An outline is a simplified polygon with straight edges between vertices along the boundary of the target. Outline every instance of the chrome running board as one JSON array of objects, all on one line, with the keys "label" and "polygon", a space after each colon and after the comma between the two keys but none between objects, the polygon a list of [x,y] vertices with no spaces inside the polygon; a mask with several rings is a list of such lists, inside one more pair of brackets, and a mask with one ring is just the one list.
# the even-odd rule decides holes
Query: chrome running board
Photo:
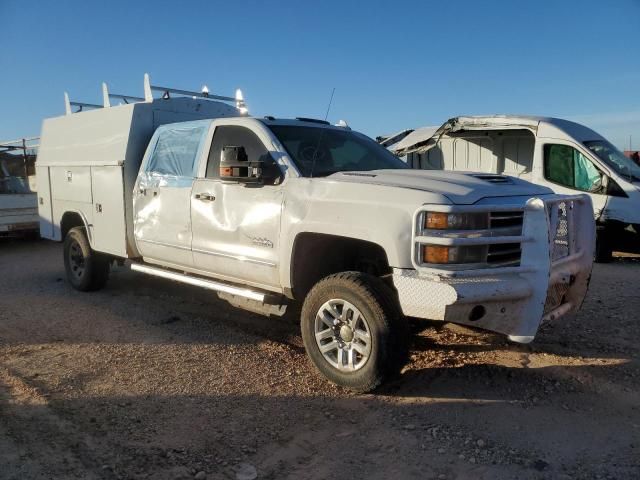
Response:
[{"label": "chrome running board", "polygon": [[253,300],[260,302],[264,302],[266,294],[244,288],[237,287],[222,283],[175,272],[168,270],[135,263],[131,263],[131,270],[183,283],[233,295]]}]

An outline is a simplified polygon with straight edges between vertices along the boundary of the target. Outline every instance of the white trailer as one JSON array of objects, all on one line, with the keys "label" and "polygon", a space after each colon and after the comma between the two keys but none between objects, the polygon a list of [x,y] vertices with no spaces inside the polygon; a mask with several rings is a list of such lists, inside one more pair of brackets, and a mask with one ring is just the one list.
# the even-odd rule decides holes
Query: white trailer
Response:
[{"label": "white trailer", "polygon": [[32,137],[12,141],[0,142],[0,235],[15,234],[31,234],[37,232],[39,227],[38,208],[37,209],[35,163],[38,137]]}]

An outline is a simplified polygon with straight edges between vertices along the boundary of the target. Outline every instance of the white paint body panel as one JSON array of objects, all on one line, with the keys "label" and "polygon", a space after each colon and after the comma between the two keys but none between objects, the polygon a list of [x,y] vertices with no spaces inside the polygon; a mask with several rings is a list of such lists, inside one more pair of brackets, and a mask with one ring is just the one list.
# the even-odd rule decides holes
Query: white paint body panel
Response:
[{"label": "white paint body panel", "polygon": [[194,194],[209,194],[215,197],[214,201],[201,200],[191,197],[191,216],[193,224],[193,242],[192,246],[194,261],[199,267],[241,281],[245,280],[279,289],[280,283],[278,272],[280,245],[280,227],[284,194],[281,186],[267,186],[256,188],[239,184],[210,179],[198,179],[194,185]]}]

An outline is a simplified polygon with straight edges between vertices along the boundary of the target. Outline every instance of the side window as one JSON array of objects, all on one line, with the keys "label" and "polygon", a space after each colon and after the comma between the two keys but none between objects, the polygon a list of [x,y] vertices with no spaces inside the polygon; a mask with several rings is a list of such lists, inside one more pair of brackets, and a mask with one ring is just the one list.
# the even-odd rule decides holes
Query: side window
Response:
[{"label": "side window", "polygon": [[567,145],[551,144],[544,145],[544,175],[547,180],[571,188],[588,192],[596,192],[600,188],[602,174],[589,159],[577,150]]},{"label": "side window", "polygon": [[164,129],[159,132],[157,142],[146,166],[146,171],[164,175],[168,175],[180,177],[194,177],[195,163],[202,138],[205,131],[205,126],[182,126]]},{"label": "side window", "polygon": [[223,147],[228,146],[243,146],[247,154],[248,160],[253,161],[262,160],[265,179],[265,183],[273,184],[278,182],[280,178],[280,171],[277,165],[262,142],[255,133],[245,127],[230,125],[225,126],[217,126],[215,130],[208,159],[206,174],[206,178],[219,178],[219,166]]}]

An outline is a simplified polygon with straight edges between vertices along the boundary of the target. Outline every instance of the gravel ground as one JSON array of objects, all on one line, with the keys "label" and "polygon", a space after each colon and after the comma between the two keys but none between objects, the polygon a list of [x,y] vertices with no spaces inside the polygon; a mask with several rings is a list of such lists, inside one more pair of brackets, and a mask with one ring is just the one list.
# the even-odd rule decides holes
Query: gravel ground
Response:
[{"label": "gravel ground", "polygon": [[204,291],[117,269],[106,289],[89,295],[76,292],[65,282],[60,244],[3,240],[0,247],[0,479],[72,478],[235,479],[325,478],[524,479],[640,478],[640,396],[638,258],[617,258],[613,264],[596,266],[588,299],[580,314],[543,327],[534,344],[527,346],[508,344],[502,337],[439,324],[411,322],[415,333],[410,362],[399,379],[371,395],[354,395],[332,385],[315,373],[305,355],[294,318],[269,319],[233,308]]}]

